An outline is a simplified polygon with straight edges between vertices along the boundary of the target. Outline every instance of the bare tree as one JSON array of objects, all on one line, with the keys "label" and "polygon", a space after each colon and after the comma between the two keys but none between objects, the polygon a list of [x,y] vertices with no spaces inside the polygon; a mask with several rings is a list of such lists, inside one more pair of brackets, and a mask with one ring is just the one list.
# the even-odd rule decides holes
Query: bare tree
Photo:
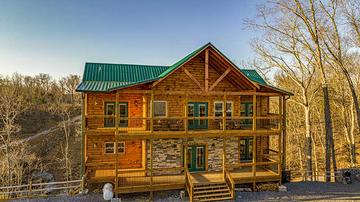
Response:
[{"label": "bare tree", "polygon": [[6,183],[10,186],[13,182],[12,177],[12,170],[13,168],[11,156],[12,150],[16,146],[15,141],[13,137],[16,133],[20,131],[20,126],[16,123],[16,119],[18,116],[26,107],[24,104],[24,100],[22,96],[18,94],[18,90],[9,79],[5,79],[0,88],[0,121],[1,129],[0,134],[1,146],[0,148],[4,150],[6,164],[5,170],[7,170],[7,179]]}]

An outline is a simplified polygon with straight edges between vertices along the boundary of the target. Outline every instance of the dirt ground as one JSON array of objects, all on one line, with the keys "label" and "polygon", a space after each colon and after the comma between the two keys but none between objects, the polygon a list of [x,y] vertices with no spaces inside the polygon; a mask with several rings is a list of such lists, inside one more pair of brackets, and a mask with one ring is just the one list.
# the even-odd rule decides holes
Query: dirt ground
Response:
[{"label": "dirt ground", "polygon": [[[310,182],[296,182],[284,184],[288,190],[287,192],[236,192],[236,201],[270,201],[268,202],[277,201],[339,201],[343,202],[350,201],[360,201],[360,182],[356,182],[352,184],[346,185],[338,183]],[[103,201],[102,194],[98,193],[90,193],[90,194],[79,196],[60,196],[44,198],[15,200],[17,201],[42,202],[54,201],[55,202],[61,202],[65,201],[74,202],[80,201],[83,202],[88,201],[92,202]],[[181,201],[179,191],[167,191],[165,192],[158,192],[154,194],[154,201],[162,202],[169,201],[176,202]],[[144,193],[139,193],[135,194],[121,195],[122,202],[142,201],[146,201],[149,195]],[[184,201],[188,201],[187,197]]]}]

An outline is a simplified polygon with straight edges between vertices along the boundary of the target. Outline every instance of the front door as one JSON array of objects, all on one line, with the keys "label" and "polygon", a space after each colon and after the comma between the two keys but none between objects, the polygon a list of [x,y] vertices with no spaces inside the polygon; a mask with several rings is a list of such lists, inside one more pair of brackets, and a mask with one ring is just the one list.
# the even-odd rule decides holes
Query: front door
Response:
[{"label": "front door", "polygon": [[[189,102],[188,105],[188,116],[189,118],[194,117],[207,117],[208,115],[208,103],[206,102]],[[208,127],[208,120],[202,119],[193,119],[188,121],[188,125],[189,129],[207,129]]]},{"label": "front door", "polygon": [[253,157],[253,138],[251,137],[243,137],[241,138],[240,139],[240,161],[244,162],[249,161],[251,161]]},{"label": "front door", "polygon": [[187,166],[190,172],[203,171],[205,171],[205,145],[191,145],[193,146],[188,146],[187,155]]}]

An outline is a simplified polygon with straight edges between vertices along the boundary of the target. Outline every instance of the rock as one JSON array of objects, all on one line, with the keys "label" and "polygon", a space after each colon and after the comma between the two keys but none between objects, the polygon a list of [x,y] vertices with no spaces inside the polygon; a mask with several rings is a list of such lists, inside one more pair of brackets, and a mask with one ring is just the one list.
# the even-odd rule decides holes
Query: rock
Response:
[{"label": "rock", "polygon": [[286,192],[287,191],[287,187],[283,185],[280,185],[278,189],[280,192]]},{"label": "rock", "polygon": [[182,201],[185,197],[185,191],[180,191],[180,199],[182,199]]},{"label": "rock", "polygon": [[236,188],[235,190],[238,192],[250,192],[253,190],[250,188]]},{"label": "rock", "polygon": [[357,174],[355,177],[356,180],[359,181],[360,181],[360,174]]}]

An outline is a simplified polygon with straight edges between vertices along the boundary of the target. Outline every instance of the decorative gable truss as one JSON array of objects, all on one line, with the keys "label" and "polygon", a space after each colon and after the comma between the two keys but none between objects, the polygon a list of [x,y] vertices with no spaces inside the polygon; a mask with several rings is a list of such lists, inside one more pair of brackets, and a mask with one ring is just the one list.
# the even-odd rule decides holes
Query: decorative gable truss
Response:
[{"label": "decorative gable truss", "polygon": [[[229,83],[237,89],[235,90],[250,91],[256,91],[259,87],[258,85],[250,80],[230,61],[219,51],[210,43],[200,48],[194,55],[194,52],[185,57],[187,60],[177,62],[178,66],[172,68],[164,77],[153,83],[152,87],[156,86],[167,78],[174,74],[179,74],[180,71],[183,71],[186,75],[202,92],[207,93],[215,90],[219,83],[226,80],[227,83]],[[199,59],[203,65],[204,70],[198,69],[192,69],[192,71],[188,68],[193,68],[193,65],[186,65],[197,59]],[[210,81],[209,72],[211,72],[214,74],[219,75],[214,81]],[[199,72],[203,73],[203,76],[199,76]],[[191,57],[187,56],[191,55]],[[183,62],[179,64],[179,62]]]}]

